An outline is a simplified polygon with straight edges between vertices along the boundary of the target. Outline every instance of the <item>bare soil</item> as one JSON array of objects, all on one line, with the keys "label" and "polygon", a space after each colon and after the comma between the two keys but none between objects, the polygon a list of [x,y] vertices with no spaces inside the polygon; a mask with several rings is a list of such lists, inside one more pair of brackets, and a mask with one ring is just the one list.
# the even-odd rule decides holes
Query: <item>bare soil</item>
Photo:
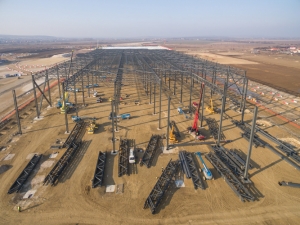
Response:
[{"label": "bare soil", "polygon": [[[63,115],[56,108],[46,109],[46,103],[42,112],[44,119],[37,121],[33,120],[35,116],[34,103],[30,104],[26,110],[21,113],[23,133],[16,142],[12,142],[13,134],[17,129],[14,119],[1,130],[0,145],[10,146],[7,150],[0,152],[0,159],[8,153],[15,154],[14,158],[8,161],[0,161],[0,165],[10,165],[9,169],[0,174],[1,187],[0,192],[0,224],[182,224],[297,224],[300,216],[300,189],[279,186],[277,181],[284,181],[300,182],[298,171],[267,149],[259,147],[252,150],[252,158],[255,168],[249,171],[252,183],[251,188],[256,198],[254,202],[241,202],[231,189],[208,161],[204,159],[211,170],[215,179],[210,181],[205,181],[206,190],[195,190],[191,180],[184,178],[185,188],[176,188],[172,184],[161,203],[156,214],[152,215],[149,209],[143,209],[144,202],[156,182],[156,177],[160,176],[162,167],[166,166],[170,159],[178,160],[178,150],[185,150],[193,152],[199,151],[204,154],[210,150],[209,145],[201,145],[186,133],[186,128],[192,124],[193,118],[187,119],[182,115],[178,115],[176,107],[180,106],[184,108],[188,106],[189,96],[189,91],[185,88],[183,105],[179,104],[179,94],[172,97],[171,112],[171,119],[175,120],[182,137],[179,143],[184,145],[177,147],[168,154],[157,153],[150,169],[136,165],[130,165],[130,176],[118,177],[118,156],[107,155],[107,161],[105,172],[104,186],[93,189],[91,185],[99,150],[110,152],[112,148],[111,137],[111,121],[107,120],[111,109],[111,102],[96,103],[96,98],[84,96],[87,106],[83,107],[82,94],[78,93],[79,116],[96,117],[99,128],[93,135],[86,134],[83,138],[84,144],[61,178],[56,186],[42,186],[42,180],[49,172],[53,166],[46,167],[52,163],[44,163],[51,160],[57,162],[66,149],[54,150],[49,148],[59,139],[63,141],[67,138]],[[119,124],[119,131],[116,135],[118,139],[123,138],[135,139],[137,147],[145,149],[152,134],[165,134],[167,122],[167,98],[163,94],[162,111],[162,129],[158,130],[158,114],[154,115],[153,107],[141,86],[133,83],[122,87],[121,95],[130,94],[120,106],[120,113],[130,113],[132,118],[128,120],[121,120]],[[226,148],[238,148],[246,156],[249,142],[241,138],[239,129],[231,123],[230,119],[240,119],[240,114],[227,108],[227,119],[223,120],[223,129],[226,139],[235,140],[225,145]],[[44,154],[41,161],[22,189],[20,193],[8,195],[7,191],[28,162],[27,156],[32,153]],[[113,86],[108,87],[101,85],[96,89],[103,98],[107,99],[113,95]],[[266,127],[268,132],[275,136],[290,136],[283,128],[275,126]],[[124,184],[124,192],[120,194],[105,192],[105,186]],[[35,194],[29,199],[23,199],[24,194],[29,190],[36,190]],[[208,136],[208,141],[214,141],[208,132],[208,128],[206,123],[202,132]],[[58,92],[56,88],[52,92],[52,99],[58,98]],[[209,115],[205,112],[206,116],[220,120],[219,114]],[[49,160],[49,155],[58,152],[58,157]],[[70,130],[75,126],[68,115]],[[252,117],[251,113],[245,115],[246,121],[250,121]],[[17,210],[18,204],[23,208],[21,214]],[[141,105],[134,105],[134,100],[140,100]],[[74,101],[74,94],[71,93],[70,101]],[[197,95],[194,95],[192,100],[197,100]],[[265,115],[263,111],[259,111],[261,116]],[[156,114],[158,107],[158,102],[156,106]],[[216,102],[217,107],[221,102]],[[138,154],[139,159],[143,154]]]}]

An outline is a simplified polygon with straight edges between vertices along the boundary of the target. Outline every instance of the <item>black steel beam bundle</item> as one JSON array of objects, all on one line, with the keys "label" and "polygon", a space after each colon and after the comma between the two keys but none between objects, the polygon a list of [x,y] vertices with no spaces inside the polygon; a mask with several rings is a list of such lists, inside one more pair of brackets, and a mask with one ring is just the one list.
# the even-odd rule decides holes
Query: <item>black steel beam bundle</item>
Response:
[{"label": "black steel beam bundle", "polygon": [[39,155],[35,154],[23,170],[19,176],[16,180],[12,185],[8,191],[8,194],[11,194],[15,192],[19,192],[23,185],[26,181],[39,161],[42,156],[43,155]]},{"label": "black steel beam bundle", "polygon": [[66,141],[64,142],[63,147],[69,147],[74,141],[82,131],[83,130],[85,126],[85,122],[83,121],[78,121],[80,122],[76,123],[74,127],[68,137]]},{"label": "black steel beam bundle", "polygon": [[159,139],[160,141],[160,136],[158,135],[152,135],[147,147],[145,151],[141,161],[140,160],[140,165],[144,165],[143,164],[147,166],[147,168],[150,168],[152,161],[158,147]]},{"label": "black steel beam bundle", "polygon": [[[244,132],[240,134],[242,135],[241,136],[247,140],[248,140],[249,142],[250,138],[251,129],[248,127],[243,123],[236,120],[232,120],[232,123],[236,125],[238,127]],[[264,147],[268,144],[260,138],[259,137],[257,134],[254,134],[253,142],[256,148],[260,146],[263,147]]]},{"label": "black steel beam bundle", "polygon": [[300,188],[300,183],[287,182],[283,181],[282,182],[278,182],[279,185],[282,186],[288,186],[298,188]]},{"label": "black steel beam bundle", "polygon": [[227,153],[226,155],[226,149],[220,146],[220,147],[216,145],[212,146],[212,150],[213,149],[215,154],[221,159],[224,164],[226,164],[229,169],[239,178],[243,175],[243,171]]},{"label": "black steel beam bundle", "polygon": [[[205,118],[205,120],[209,128],[210,132],[215,140],[218,140],[219,126],[217,122],[214,118]],[[226,138],[223,132],[221,132],[221,140],[225,140]]]},{"label": "black steel beam bundle", "polygon": [[215,155],[215,153],[211,152],[205,155],[205,156],[215,168],[218,172],[224,179],[226,182],[234,192],[240,199],[242,201],[253,201],[255,200],[254,196],[250,193],[246,186],[244,186],[225,164],[220,160],[218,156]]},{"label": "black steel beam bundle", "polygon": [[188,179],[191,178],[191,170],[190,172],[189,168],[184,151],[179,151],[179,156],[181,167],[184,173]]},{"label": "black steel beam bundle", "polygon": [[186,175],[187,178],[192,178],[195,190],[196,189],[198,188],[205,189],[204,183],[203,182],[200,176],[194,160],[193,154],[189,152],[185,151],[180,151],[179,154],[180,163],[183,171]]},{"label": "black steel beam bundle", "polygon": [[170,185],[172,180],[174,177],[179,165],[179,161],[178,160],[174,161],[171,159],[166,167],[162,172],[161,176],[158,179],[154,187],[147,198],[144,205],[144,209],[149,208],[150,208],[152,214],[154,214],[156,210],[157,207],[162,199],[164,194]]},{"label": "black steel beam bundle", "polygon": [[[237,151],[239,150],[235,149],[229,149],[231,150],[225,149],[225,153],[242,169],[243,171],[245,168],[246,162]],[[253,167],[251,163],[249,163],[249,168],[252,169]]]},{"label": "black steel beam bundle", "polygon": [[55,185],[56,182],[59,177],[63,172],[70,162],[74,155],[80,147],[81,143],[76,144],[73,142],[66,151],[63,155],[50,172],[45,178],[43,183],[46,185],[51,184],[52,186]]},{"label": "black steel beam bundle", "polygon": [[128,176],[129,170],[129,140],[125,139],[121,139],[120,142],[119,148],[118,169],[118,177],[120,177],[127,174]]},{"label": "black steel beam bundle", "polygon": [[104,174],[106,158],[106,152],[103,152],[99,151],[99,153],[98,157],[95,171],[94,176],[92,182],[92,188],[94,188],[98,186],[102,186],[102,185],[104,178]]}]

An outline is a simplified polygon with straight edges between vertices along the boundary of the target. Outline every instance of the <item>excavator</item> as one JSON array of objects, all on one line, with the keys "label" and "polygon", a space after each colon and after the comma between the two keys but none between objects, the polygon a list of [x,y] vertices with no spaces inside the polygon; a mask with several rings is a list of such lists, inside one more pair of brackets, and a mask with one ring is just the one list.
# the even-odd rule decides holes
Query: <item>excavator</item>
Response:
[{"label": "excavator", "polygon": [[169,139],[172,144],[177,143],[178,143],[178,141],[175,134],[174,133],[174,124],[172,124],[172,127],[170,132],[169,133]]},{"label": "excavator", "polygon": [[205,138],[205,136],[201,135],[199,131],[198,130],[198,124],[199,114],[201,103],[204,86],[204,82],[203,84],[202,82],[200,92],[200,97],[198,106],[196,112],[195,110],[194,120],[192,126],[193,127],[188,127],[187,129],[190,134],[194,134],[196,139],[200,140],[204,140]]},{"label": "excavator", "polygon": [[87,133],[90,134],[94,134],[95,129],[97,129],[98,128],[94,119],[90,122],[90,123],[87,128]]},{"label": "excavator", "polygon": [[67,92],[64,93],[66,105],[65,106],[64,101],[62,101],[61,112],[61,114],[63,114],[67,112],[68,110],[68,106],[67,102],[68,104],[69,93]]}]

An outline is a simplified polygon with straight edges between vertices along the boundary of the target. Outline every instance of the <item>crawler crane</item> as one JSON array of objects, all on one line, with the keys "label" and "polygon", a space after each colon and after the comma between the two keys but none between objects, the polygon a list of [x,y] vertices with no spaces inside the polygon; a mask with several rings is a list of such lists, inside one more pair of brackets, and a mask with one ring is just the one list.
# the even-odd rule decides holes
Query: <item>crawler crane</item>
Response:
[{"label": "crawler crane", "polygon": [[202,83],[201,86],[200,93],[200,97],[198,107],[196,111],[195,110],[194,120],[192,126],[187,128],[189,133],[192,134],[194,134],[196,139],[200,140],[204,140],[205,138],[205,136],[201,135],[199,131],[198,130],[198,123],[200,107],[201,104],[203,91],[204,87],[204,83]]}]

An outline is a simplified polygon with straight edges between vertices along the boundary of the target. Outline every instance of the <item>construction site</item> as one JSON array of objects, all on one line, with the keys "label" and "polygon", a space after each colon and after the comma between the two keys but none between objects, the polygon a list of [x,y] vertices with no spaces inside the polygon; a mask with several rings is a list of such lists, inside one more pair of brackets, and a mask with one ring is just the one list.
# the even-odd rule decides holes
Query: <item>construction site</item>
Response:
[{"label": "construction site", "polygon": [[299,97],[279,91],[249,79],[245,70],[207,60],[162,47],[129,47],[102,48],[74,55],[70,53],[70,58],[42,71],[36,72],[26,78],[30,83],[30,92],[17,93],[13,90],[5,95],[11,101],[1,110],[0,137],[0,198],[1,224],[220,224],[298,224],[300,216],[300,152],[300,120]]}]

